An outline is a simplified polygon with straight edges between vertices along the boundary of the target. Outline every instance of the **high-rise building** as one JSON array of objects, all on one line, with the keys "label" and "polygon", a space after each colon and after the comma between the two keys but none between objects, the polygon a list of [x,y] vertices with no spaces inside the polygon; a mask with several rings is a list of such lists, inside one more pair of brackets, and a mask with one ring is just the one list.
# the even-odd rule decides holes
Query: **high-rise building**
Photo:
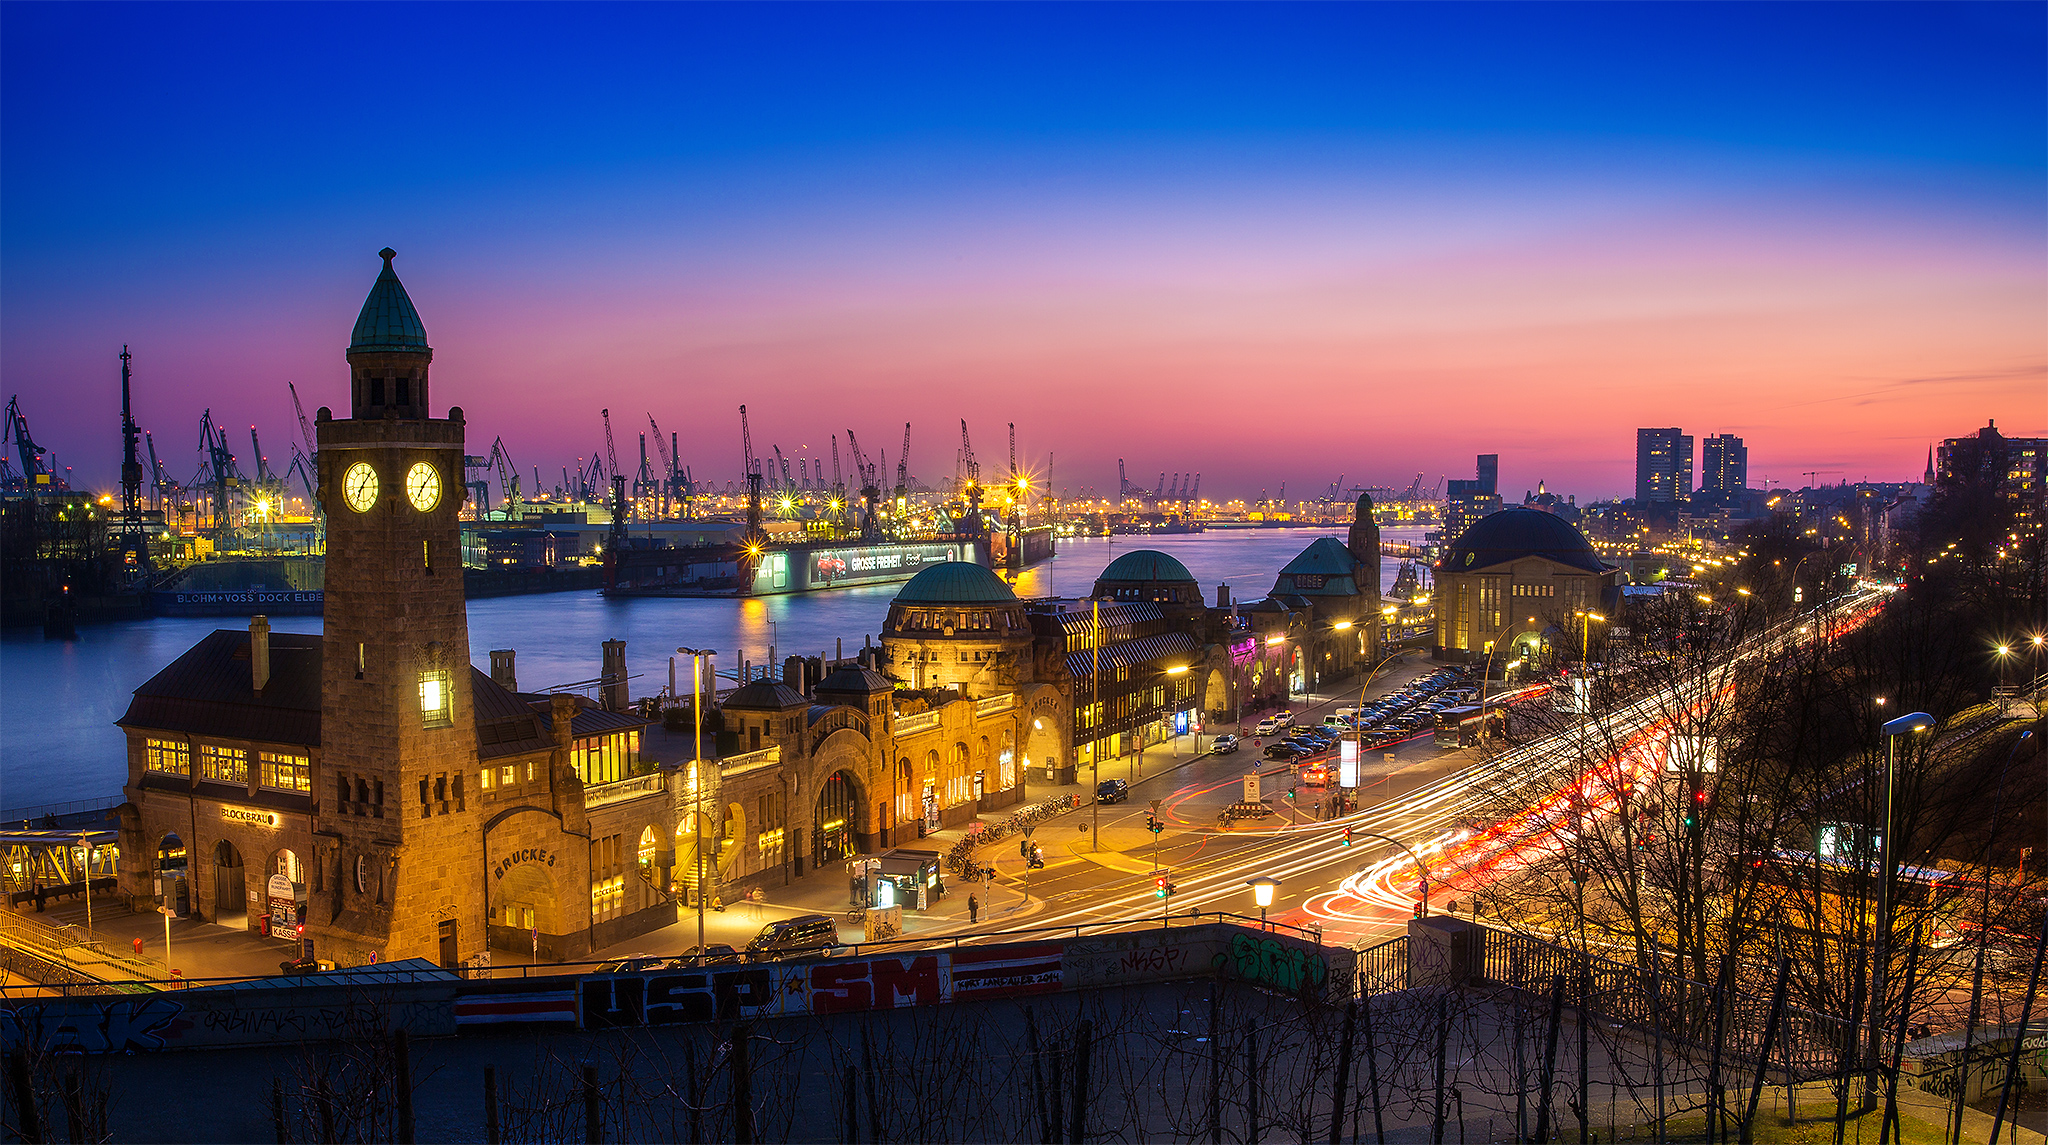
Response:
[{"label": "high-rise building", "polygon": [[1442,544],[1447,547],[1454,543],[1472,524],[1502,508],[1502,501],[1498,493],[1498,454],[1477,455],[1476,464],[1477,479],[1453,479],[1448,482],[1442,514]]},{"label": "high-rise building", "polygon": [[1730,495],[1739,493],[1747,488],[1747,451],[1742,438],[1727,433],[1707,436],[1701,443],[1701,476],[1700,491],[1716,495]]},{"label": "high-rise building", "polygon": [[1639,502],[1673,502],[1685,499],[1691,493],[1693,474],[1693,439],[1677,427],[1637,429],[1637,438],[1635,499]]},{"label": "high-rise building", "polygon": [[1972,436],[1944,440],[1936,450],[1933,468],[1936,490],[1948,490],[1976,484],[2014,502],[2018,521],[2035,527],[2048,513],[2048,438],[2010,438],[2003,435],[1991,421]]}]

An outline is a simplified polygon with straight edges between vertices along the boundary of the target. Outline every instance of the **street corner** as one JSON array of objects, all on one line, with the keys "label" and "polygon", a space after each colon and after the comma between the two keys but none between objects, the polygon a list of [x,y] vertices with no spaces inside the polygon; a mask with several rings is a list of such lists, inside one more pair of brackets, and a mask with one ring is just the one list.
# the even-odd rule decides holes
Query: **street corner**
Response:
[{"label": "street corner", "polygon": [[[1093,847],[1086,838],[1069,843],[1069,849],[1077,859],[1124,873],[1147,873],[1153,869],[1153,864],[1148,860],[1141,860],[1114,846],[1107,837],[1102,847]],[[1150,832],[1132,832],[1144,836],[1144,842],[1150,843]]]}]

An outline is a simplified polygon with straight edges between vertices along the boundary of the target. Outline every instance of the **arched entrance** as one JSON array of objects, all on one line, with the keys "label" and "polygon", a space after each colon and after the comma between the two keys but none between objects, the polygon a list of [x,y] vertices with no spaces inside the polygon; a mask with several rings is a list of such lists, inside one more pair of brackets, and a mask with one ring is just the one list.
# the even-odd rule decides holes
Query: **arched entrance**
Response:
[{"label": "arched entrance", "polygon": [[491,880],[489,914],[493,944],[532,957],[536,956],[540,932],[553,933],[554,921],[550,907],[552,891],[548,874],[542,864],[522,863],[505,868],[502,878]]},{"label": "arched entrance", "polygon": [[1220,669],[1211,669],[1203,689],[1202,710],[1208,713],[1209,719],[1218,722],[1227,722],[1235,707],[1230,691],[1230,682],[1227,673]]},{"label": "arched entrance", "polygon": [[813,833],[813,867],[819,869],[850,856],[856,849],[853,837],[854,797],[855,791],[852,779],[845,771],[836,771],[822,783],[817,802]]},{"label": "arched entrance", "polygon": [[181,916],[191,914],[191,901],[187,875],[187,849],[181,839],[175,834],[167,834],[160,842],[157,855],[157,872],[152,893],[158,898],[158,905],[168,907]]},{"label": "arched entrance", "polygon": [[242,856],[229,840],[223,839],[216,844],[214,862],[215,923],[222,926],[244,928],[248,926],[245,868]]},{"label": "arched entrance", "polygon": [[[675,863],[671,876],[671,889],[680,896],[680,901],[687,906],[695,906],[701,886],[715,877],[715,873],[707,869],[701,871],[698,866],[700,853],[708,857],[712,841],[705,837],[705,850],[700,852],[698,844],[699,836],[698,819],[686,810],[679,818],[673,842]],[[706,821],[705,831],[710,830]]]}]

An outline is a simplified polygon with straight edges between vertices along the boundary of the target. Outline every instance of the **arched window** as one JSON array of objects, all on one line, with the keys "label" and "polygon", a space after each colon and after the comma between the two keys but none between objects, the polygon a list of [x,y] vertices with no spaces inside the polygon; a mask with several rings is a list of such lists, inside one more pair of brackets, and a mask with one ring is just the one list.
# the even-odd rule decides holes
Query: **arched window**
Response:
[{"label": "arched window", "polygon": [[639,839],[637,851],[637,859],[640,866],[644,868],[652,868],[656,857],[657,845],[657,835],[654,827],[650,825],[644,829]]},{"label": "arched window", "polygon": [[947,803],[954,806],[971,798],[971,789],[968,779],[968,749],[966,743],[957,743],[952,746],[947,773]]},{"label": "arched window", "polygon": [[895,786],[896,796],[895,818],[899,824],[910,820],[916,817],[912,764],[906,757],[898,760]]}]

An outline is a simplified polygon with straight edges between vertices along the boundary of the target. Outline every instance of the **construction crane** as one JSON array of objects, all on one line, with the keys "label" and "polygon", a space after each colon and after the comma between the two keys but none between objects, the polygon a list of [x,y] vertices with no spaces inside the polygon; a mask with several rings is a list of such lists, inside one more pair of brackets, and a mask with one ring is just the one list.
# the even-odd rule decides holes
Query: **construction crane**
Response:
[{"label": "construction crane", "polygon": [[317,456],[317,448],[315,432],[304,411],[294,384],[288,383],[293,406],[306,445],[306,455],[309,459]]}]

